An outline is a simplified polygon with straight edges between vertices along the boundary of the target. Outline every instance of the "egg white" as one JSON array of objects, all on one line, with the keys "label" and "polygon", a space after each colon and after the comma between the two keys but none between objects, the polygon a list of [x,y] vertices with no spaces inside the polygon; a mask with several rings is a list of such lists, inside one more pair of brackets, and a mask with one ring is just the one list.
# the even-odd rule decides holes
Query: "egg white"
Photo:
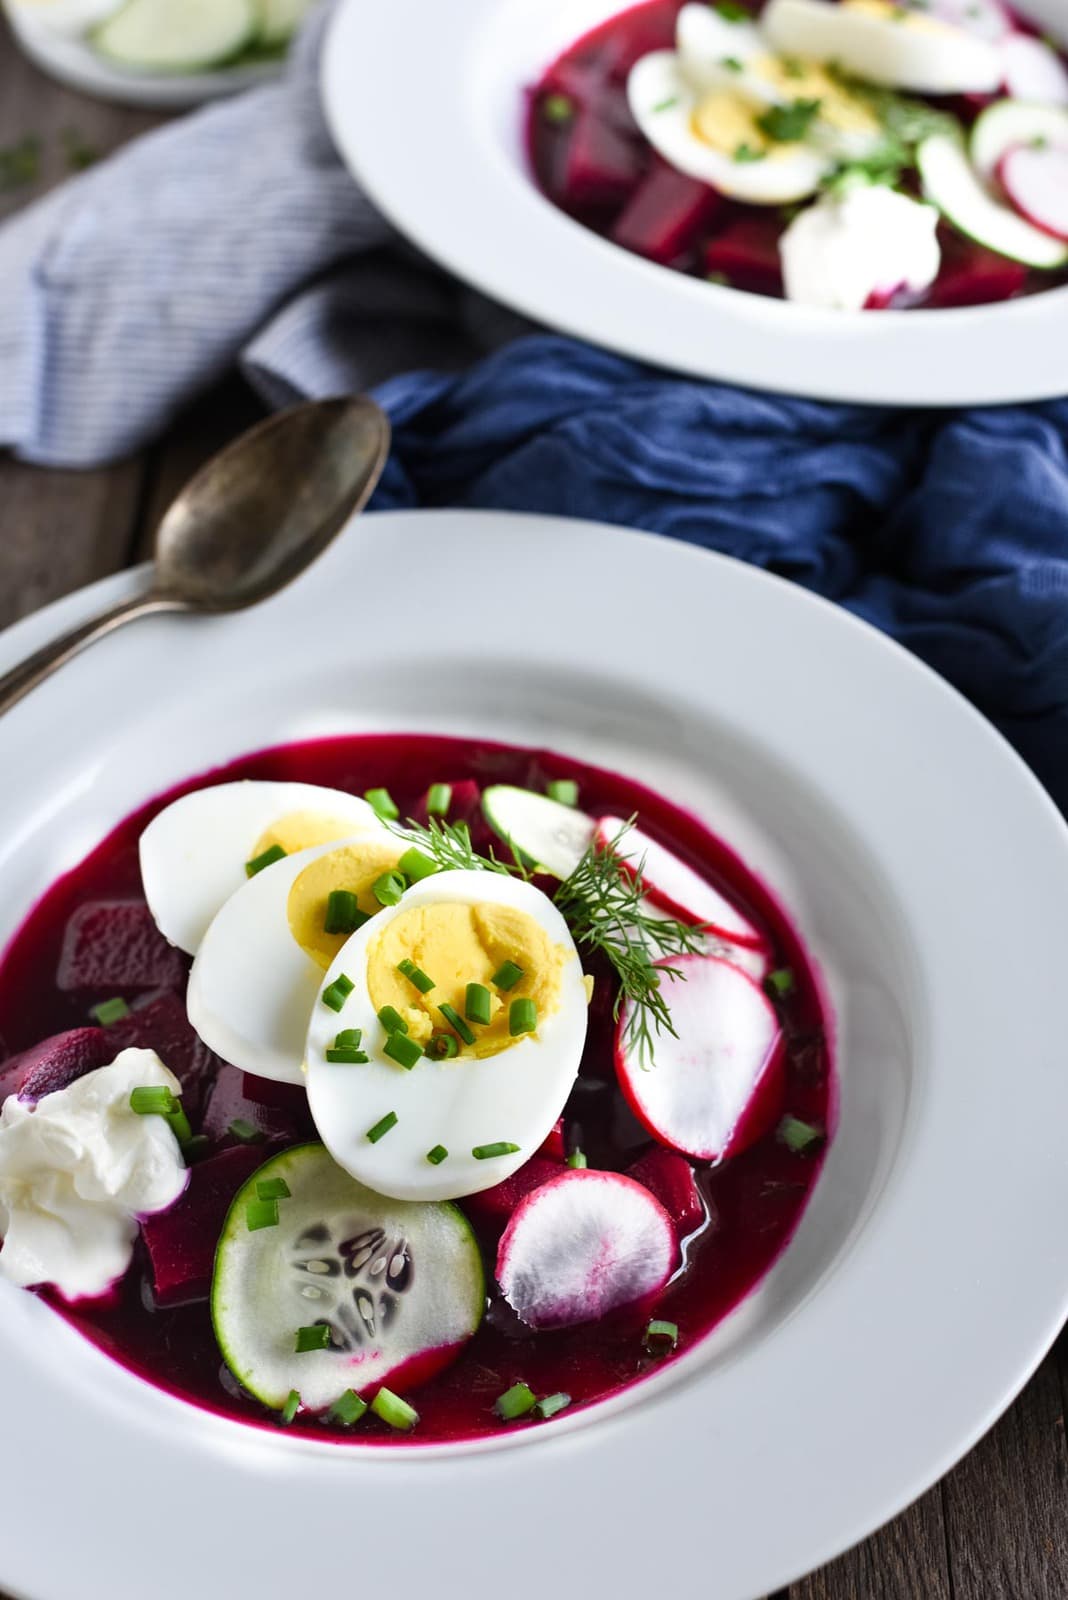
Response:
[{"label": "egg white", "polygon": [[351,832],[382,825],[367,802],[343,791],[304,783],[244,781],[216,785],[194,791],[169,805],[144,830],[139,845],[143,887],[152,915],[165,938],[189,954],[195,954],[211,922],[225,902],[247,882],[245,867],[257,842],[272,825],[295,814],[306,814],[345,824]]},{"label": "egg white", "polygon": [[840,64],[845,70],[873,84],[921,93],[942,94],[996,91],[1003,82],[1000,55],[992,42],[918,11],[895,17],[882,17],[826,0],[770,0],[761,17],[763,30],[776,50]]},{"label": "egg white", "polygon": [[[324,990],[344,973],[356,986],[339,1014],[316,999],[306,1043],[307,1083],[310,1109],[320,1135],[336,1162],[377,1193],[404,1200],[445,1200],[479,1192],[502,1181],[526,1161],[544,1141],[562,1111],[578,1071],[586,1035],[588,1002],[579,957],[566,922],[551,901],[531,884],[478,870],[447,872],[422,881],[407,892],[397,907],[387,909],[349,939],[325,977]],[[504,904],[529,914],[568,955],[559,974],[558,1009],[539,1020],[538,1029],[493,1056],[436,1062],[424,1056],[410,1071],[382,1056],[385,1035],[368,992],[367,969],[370,946],[392,919],[413,908],[437,903]],[[360,1065],[331,1064],[325,1058],[339,1030],[360,1027],[370,1062]],[[471,1154],[475,1146],[506,1141],[520,1145],[517,1153],[480,1161]],[[398,1123],[376,1143],[368,1141],[366,1132],[393,1111]],[[427,1152],[441,1143],[450,1151],[440,1167],[427,1162]]]}]

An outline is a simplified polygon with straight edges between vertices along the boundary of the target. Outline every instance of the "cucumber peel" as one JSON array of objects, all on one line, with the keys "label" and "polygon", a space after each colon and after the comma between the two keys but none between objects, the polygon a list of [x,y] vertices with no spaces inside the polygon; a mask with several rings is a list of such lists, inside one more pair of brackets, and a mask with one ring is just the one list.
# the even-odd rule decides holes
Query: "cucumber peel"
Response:
[{"label": "cucumber peel", "polygon": [[916,155],[924,194],[958,231],[989,250],[1036,269],[1054,270],[1068,262],[1068,246],[1025,220],[988,191],[959,141],[944,135],[936,135],[921,142]]},{"label": "cucumber peel", "polygon": [[1031,103],[1019,100],[1000,100],[982,112],[976,120],[970,136],[969,151],[973,165],[982,178],[989,179],[994,175],[1002,158],[1014,147],[1040,142],[1056,146],[1068,146],[1068,107]]},{"label": "cucumber peel", "polygon": [[[335,1404],[350,1388],[362,1393],[378,1388],[405,1367],[404,1383],[423,1382],[450,1362],[479,1326],[486,1301],[482,1259],[470,1224],[454,1204],[390,1201],[363,1187],[336,1165],[322,1144],[305,1144],[275,1155],[253,1174],[234,1198],[217,1246],[210,1308],[217,1341],[228,1368],[245,1389],[267,1406],[280,1411],[291,1391],[299,1391],[304,1408],[315,1412]],[[278,1224],[250,1230],[247,1212],[262,1183],[283,1180],[291,1194],[278,1202]],[[297,1352],[297,1329],[328,1328],[329,1346]]]},{"label": "cucumber peel", "polygon": [[164,75],[184,75],[214,70],[239,58],[260,37],[261,17],[255,0],[128,0],[124,6],[89,34],[90,42],[97,52],[118,66],[140,72]]}]

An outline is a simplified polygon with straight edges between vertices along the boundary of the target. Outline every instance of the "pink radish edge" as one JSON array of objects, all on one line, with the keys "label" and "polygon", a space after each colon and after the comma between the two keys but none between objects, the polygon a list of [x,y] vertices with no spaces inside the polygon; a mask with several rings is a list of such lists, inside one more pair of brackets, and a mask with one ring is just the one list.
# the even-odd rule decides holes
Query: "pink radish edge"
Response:
[{"label": "pink radish edge", "polygon": [[526,1325],[538,1329],[562,1328],[595,1321],[615,1311],[652,1301],[667,1285],[678,1256],[676,1228],[664,1206],[641,1184],[619,1173],[574,1168],[535,1189],[517,1207],[500,1241],[495,1273],[506,1300]]},{"label": "pink radish edge", "polygon": [[615,855],[622,871],[641,886],[652,903],[673,916],[714,933],[725,940],[752,949],[766,951],[766,941],[758,931],[730,902],[695,871],[668,849],[636,827],[629,828],[623,842],[627,855],[614,848],[614,842],[626,825],[624,819],[612,816],[598,818],[595,837],[598,847]]},{"label": "pink radish edge", "polygon": [[[615,1074],[632,1112],[656,1140],[692,1158],[717,1162],[738,1154],[770,1131],[780,1116],[785,1094],[785,1046],[777,1015],[762,987],[728,960],[717,955],[691,955],[657,963],[678,970],[680,978],[665,977],[662,989],[679,1037],[664,1033],[655,1037],[652,1064],[645,1066],[631,1058],[627,1048],[628,1007],[621,1013],[615,1041]],[[728,1031],[724,988],[746,1012],[738,1023],[742,1039]],[[739,1048],[748,1046],[749,1055],[740,1085],[730,1077],[738,1065]]]},{"label": "pink radish edge", "polygon": [[1068,148],[1016,145],[1005,152],[997,166],[997,175],[1002,187],[1015,209],[1037,228],[1057,239],[1068,242]]}]

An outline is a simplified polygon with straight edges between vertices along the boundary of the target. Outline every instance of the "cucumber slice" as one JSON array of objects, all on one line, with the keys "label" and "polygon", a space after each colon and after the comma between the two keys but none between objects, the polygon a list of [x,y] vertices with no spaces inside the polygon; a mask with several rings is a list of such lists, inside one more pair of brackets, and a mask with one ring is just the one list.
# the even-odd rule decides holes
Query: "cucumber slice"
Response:
[{"label": "cucumber slice", "polygon": [[120,66],[147,73],[168,74],[190,74],[223,66],[242,54],[259,36],[260,18],[255,0],[129,0],[119,11],[90,34],[90,41],[98,53]]},{"label": "cucumber slice", "polygon": [[[246,1390],[268,1406],[279,1410],[294,1389],[308,1410],[322,1410],[350,1388],[372,1390],[391,1380],[403,1366],[405,1387],[423,1382],[447,1365],[479,1327],[485,1304],[484,1266],[469,1222],[453,1204],[392,1202],[363,1187],[336,1165],[322,1144],[305,1144],[276,1155],[253,1174],[234,1198],[217,1248],[211,1300],[214,1331],[226,1364]],[[278,1223],[249,1230],[249,1203],[262,1201],[259,1186],[280,1178],[289,1197],[276,1200]],[[296,1330],[314,1325],[329,1328],[330,1348],[296,1354]]]},{"label": "cucumber slice", "polygon": [[258,43],[265,48],[277,49],[289,43],[313,7],[314,0],[259,0],[260,21]]},{"label": "cucumber slice", "polygon": [[989,192],[971,164],[962,146],[949,136],[935,135],[923,141],[917,150],[917,162],[925,195],[961,233],[999,254],[1038,269],[1054,270],[1068,262],[1068,246],[1030,224]]},{"label": "cucumber slice", "polygon": [[975,122],[970,138],[969,153],[973,164],[982,179],[992,179],[1004,155],[1012,148],[1042,142],[1056,146],[1068,146],[1068,108],[1053,105],[1035,104],[1013,99],[1005,99],[997,102],[982,112]]},{"label": "cucumber slice", "polygon": [[505,785],[486,788],[482,798],[483,813],[491,828],[520,858],[527,866],[539,868],[560,879],[565,879],[575,870],[593,839],[595,828],[594,818],[533,791]]}]

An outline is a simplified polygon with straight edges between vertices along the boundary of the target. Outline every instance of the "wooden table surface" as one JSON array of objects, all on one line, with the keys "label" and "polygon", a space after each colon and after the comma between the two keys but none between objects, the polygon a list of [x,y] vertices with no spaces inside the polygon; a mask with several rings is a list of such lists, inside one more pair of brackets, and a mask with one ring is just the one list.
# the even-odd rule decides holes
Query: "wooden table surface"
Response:
[{"label": "wooden table surface", "polygon": [[[1068,1466],[1063,1415],[1068,1371],[1068,1338],[1063,1337],[1016,1404],[968,1458],[914,1506],[877,1535],[773,1600],[1068,1600]],[[235,377],[176,420],[167,435],[139,457],[96,471],[73,473],[35,469],[0,455],[0,626],[144,555],[160,512],[173,492],[201,461],[258,415],[257,403]],[[150,114],[102,105],[53,85],[20,58],[0,21],[0,220],[30,202],[92,154],[103,155],[156,122]],[[715,1551],[709,1552],[710,1600],[714,1600]],[[102,1591],[88,1579],[81,1600]],[[10,153],[32,140],[28,157]]]}]

